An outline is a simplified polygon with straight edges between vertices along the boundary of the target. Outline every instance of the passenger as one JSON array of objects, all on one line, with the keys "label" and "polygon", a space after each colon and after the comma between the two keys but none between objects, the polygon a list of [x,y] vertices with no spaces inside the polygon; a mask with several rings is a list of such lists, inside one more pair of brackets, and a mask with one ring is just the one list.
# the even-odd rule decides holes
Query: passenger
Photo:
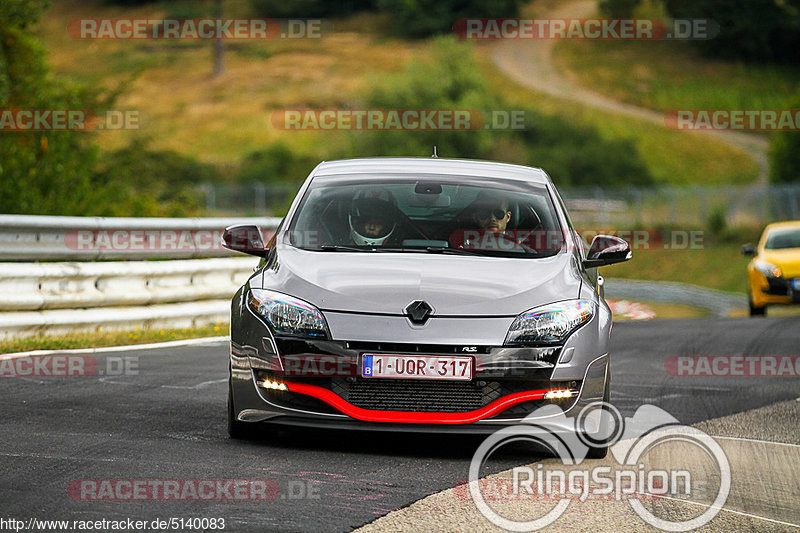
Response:
[{"label": "passenger", "polygon": [[473,219],[478,228],[496,233],[504,233],[511,218],[508,201],[498,195],[486,191],[482,191],[473,203],[472,214]]}]

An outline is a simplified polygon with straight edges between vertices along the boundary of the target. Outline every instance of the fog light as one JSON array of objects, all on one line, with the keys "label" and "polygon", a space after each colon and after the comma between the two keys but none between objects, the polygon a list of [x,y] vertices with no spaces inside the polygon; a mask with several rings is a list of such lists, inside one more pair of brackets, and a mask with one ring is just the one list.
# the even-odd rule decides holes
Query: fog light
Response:
[{"label": "fog light", "polygon": [[575,389],[555,389],[549,391],[545,393],[544,398],[546,400],[550,400],[565,399],[573,397],[578,395],[579,391]]},{"label": "fog light", "polygon": [[288,391],[288,388],[286,384],[282,382],[269,379],[264,379],[256,383],[261,387],[267,389],[283,391]]}]

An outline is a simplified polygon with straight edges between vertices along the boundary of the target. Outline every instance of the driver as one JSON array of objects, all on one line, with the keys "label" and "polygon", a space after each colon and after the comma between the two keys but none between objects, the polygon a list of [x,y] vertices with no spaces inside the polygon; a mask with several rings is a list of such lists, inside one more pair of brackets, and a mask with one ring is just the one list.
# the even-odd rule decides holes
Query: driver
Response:
[{"label": "driver", "polygon": [[349,215],[350,237],[354,244],[365,246],[380,246],[385,244],[392,236],[397,226],[397,203],[392,193],[383,188],[369,188],[357,191],[352,201]]}]

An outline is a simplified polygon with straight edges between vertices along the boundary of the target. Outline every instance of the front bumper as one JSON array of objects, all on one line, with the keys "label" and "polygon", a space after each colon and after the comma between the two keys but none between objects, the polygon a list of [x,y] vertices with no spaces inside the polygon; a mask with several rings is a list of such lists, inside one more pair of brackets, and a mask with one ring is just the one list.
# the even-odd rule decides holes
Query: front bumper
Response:
[{"label": "front bumper", "polygon": [[[602,400],[607,379],[608,357],[602,354],[588,365],[581,379],[564,381],[552,379],[561,349],[479,347],[486,353],[474,354],[475,371],[472,381],[452,382],[433,380],[362,379],[357,373],[360,349],[345,342],[321,341],[303,344],[316,350],[305,350],[305,368],[292,357],[302,354],[285,354],[286,347],[272,357],[232,343],[231,384],[236,418],[243,422],[266,422],[283,425],[378,430],[425,431],[468,433],[492,432],[499,427],[518,424],[537,408],[553,404],[558,405],[569,416],[591,403]],[[556,388],[573,388],[579,393],[570,399],[544,400],[544,392]],[[260,385],[266,381],[273,386],[281,384],[289,390],[280,390]]]},{"label": "front bumper", "polygon": [[[514,347],[478,342],[501,343],[513,318],[486,320],[431,319],[420,331],[398,333],[394,328],[379,329],[381,317],[354,317],[331,331],[341,340],[316,340],[276,337],[268,326],[244,305],[240,291],[232,304],[230,371],[230,383],[234,416],[241,422],[378,430],[468,432],[490,432],[498,428],[519,423],[539,407],[556,404],[569,416],[576,414],[586,405],[602,400],[608,379],[607,341],[610,329],[610,315],[604,305],[593,319],[574,333],[560,346],[524,346]],[[427,355],[468,356],[473,360],[472,380],[459,381],[364,378],[360,376],[361,355],[365,353],[379,353],[395,355]],[[577,394],[565,399],[545,399],[543,394],[552,389],[572,389]],[[345,326],[352,328],[353,337],[343,336]],[[367,340],[366,331],[382,340]]]},{"label": "front bumper", "polygon": [[750,275],[751,291],[752,303],[758,307],[768,304],[785,304],[800,303],[800,277],[789,278],[787,277],[767,277],[762,273],[754,270]]}]

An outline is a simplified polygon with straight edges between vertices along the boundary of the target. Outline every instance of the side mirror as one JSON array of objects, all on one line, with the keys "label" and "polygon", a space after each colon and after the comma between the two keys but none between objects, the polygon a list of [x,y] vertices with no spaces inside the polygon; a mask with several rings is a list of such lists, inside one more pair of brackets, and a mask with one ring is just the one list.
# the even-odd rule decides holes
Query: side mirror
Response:
[{"label": "side mirror", "polygon": [[743,256],[754,256],[756,255],[756,251],[753,245],[749,243],[744,245],[743,245],[741,249],[741,252]]},{"label": "side mirror", "polygon": [[625,240],[614,236],[602,235],[597,235],[593,239],[586,258],[583,262],[584,268],[592,268],[626,261],[630,259],[632,255],[629,245]]},{"label": "side mirror", "polygon": [[225,229],[222,236],[222,245],[226,248],[232,250],[262,257],[266,256],[268,249],[264,244],[260,229],[254,225],[234,225]]}]

